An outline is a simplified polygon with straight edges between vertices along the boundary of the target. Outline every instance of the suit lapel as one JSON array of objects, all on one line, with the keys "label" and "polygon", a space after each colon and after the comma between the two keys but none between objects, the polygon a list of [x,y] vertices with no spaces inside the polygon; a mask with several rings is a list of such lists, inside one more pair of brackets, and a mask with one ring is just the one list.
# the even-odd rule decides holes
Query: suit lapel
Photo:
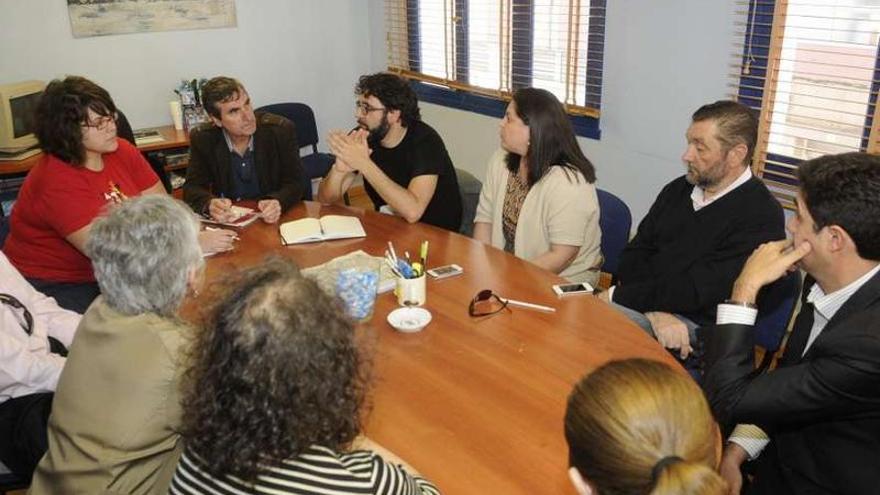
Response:
[{"label": "suit lapel", "polygon": [[230,179],[230,175],[232,171],[230,152],[221,128],[215,128],[217,129],[214,147],[215,159],[216,166],[215,173],[215,177],[217,182],[214,194],[218,196],[221,194],[228,196],[232,193],[229,189]]},{"label": "suit lapel", "polygon": [[[860,312],[880,299],[880,271],[871,278],[845,302],[835,314],[833,318],[828,322],[817,340],[825,338],[838,327],[841,322],[845,321],[853,314]],[[808,355],[814,346],[811,346],[806,355]]]},{"label": "suit lapel", "polygon": [[269,181],[268,175],[269,171],[267,165],[269,162],[267,156],[268,150],[271,149],[271,133],[264,127],[260,125],[262,115],[257,115],[257,127],[254,136],[254,161],[255,171],[259,181],[261,194],[267,194]]}]

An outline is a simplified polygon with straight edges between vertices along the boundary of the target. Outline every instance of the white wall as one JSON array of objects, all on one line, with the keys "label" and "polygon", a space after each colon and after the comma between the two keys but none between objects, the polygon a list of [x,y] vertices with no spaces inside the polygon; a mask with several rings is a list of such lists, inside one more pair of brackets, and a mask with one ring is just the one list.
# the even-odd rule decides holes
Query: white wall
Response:
[{"label": "white wall", "polygon": [[129,34],[77,39],[72,38],[66,4],[63,0],[0,0],[0,83],[31,79],[48,80],[68,74],[84,75],[105,87],[135,127],[171,124],[167,102],[174,97],[172,91],[183,78],[208,77],[222,74],[240,78],[257,106],[286,100],[308,102],[316,112],[322,147],[327,130],[334,128],[349,128],[353,121],[353,87],[357,77],[373,67],[368,4],[362,0],[236,0],[237,28]]},{"label": "white wall", "polygon": [[[315,109],[322,141],[330,128],[348,128],[352,121],[352,89],[357,76],[385,68],[384,0],[236,0],[237,28],[133,34],[79,39],[72,39],[65,1],[57,0],[0,0],[0,83],[33,78],[47,80],[67,74],[82,74],[107,87],[136,128],[171,123],[166,106],[179,79],[226,74],[241,78],[257,105],[280,101],[306,101]],[[614,0],[608,2],[606,52],[600,141],[580,138],[586,153],[597,167],[600,187],[619,194],[630,206],[637,221],[644,215],[662,185],[683,172],[680,158],[690,114],[701,104],[725,96],[732,43],[734,0]],[[442,134],[456,165],[483,177],[487,159],[498,144],[496,119],[468,112],[423,103],[423,117]]]},{"label": "white wall", "polygon": [[[608,0],[600,141],[581,137],[580,142],[587,155],[596,165],[599,187],[618,194],[631,207],[636,223],[645,214],[662,186],[684,172],[680,157],[684,147],[684,134],[692,113],[702,104],[724,97],[729,93],[727,74],[734,41],[735,0]],[[496,119],[468,112],[430,104],[422,104],[423,118],[443,136],[455,164],[482,178],[487,160],[498,144]],[[375,51],[385,36],[376,34],[383,28],[373,25]],[[381,9],[382,0],[371,0],[371,9]]]}]

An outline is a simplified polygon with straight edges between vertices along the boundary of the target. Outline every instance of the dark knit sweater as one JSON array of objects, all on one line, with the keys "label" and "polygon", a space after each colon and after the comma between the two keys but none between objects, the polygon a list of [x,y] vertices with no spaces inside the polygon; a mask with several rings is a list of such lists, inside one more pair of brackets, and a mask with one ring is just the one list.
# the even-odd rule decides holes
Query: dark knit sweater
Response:
[{"label": "dark knit sweater", "polygon": [[613,298],[614,302],[641,312],[660,311],[682,314],[699,324],[714,323],[717,304],[729,297],[734,282],[745,261],[760,243],[784,238],[784,216],[780,205],[756,176],[695,213],[691,198],[692,187],[683,176],[666,185],[639,226],[636,235],[623,252],[620,261]]}]

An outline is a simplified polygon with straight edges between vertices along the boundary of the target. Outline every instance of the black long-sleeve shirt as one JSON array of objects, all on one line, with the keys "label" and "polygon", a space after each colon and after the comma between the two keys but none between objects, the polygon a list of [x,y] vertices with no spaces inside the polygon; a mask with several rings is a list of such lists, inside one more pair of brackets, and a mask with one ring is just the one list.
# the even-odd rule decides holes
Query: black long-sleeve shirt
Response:
[{"label": "black long-sleeve shirt", "polygon": [[700,324],[714,323],[717,304],[729,297],[732,286],[747,257],[761,243],[784,238],[784,216],[781,207],[759,178],[754,177],[698,211],[694,211],[691,195],[693,187],[683,176],[666,185],[639,226],[636,235],[622,253],[613,298],[614,302],[641,312],[661,311],[681,314]]}]

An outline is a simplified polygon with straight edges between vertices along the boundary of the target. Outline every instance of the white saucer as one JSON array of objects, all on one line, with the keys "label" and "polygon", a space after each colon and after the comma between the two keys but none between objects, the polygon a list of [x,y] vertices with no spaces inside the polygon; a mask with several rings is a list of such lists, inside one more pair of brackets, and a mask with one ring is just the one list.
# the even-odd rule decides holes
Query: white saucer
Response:
[{"label": "white saucer", "polygon": [[402,307],[390,312],[387,317],[388,323],[398,331],[406,333],[414,333],[420,331],[431,322],[432,316],[428,310],[418,307]]}]

